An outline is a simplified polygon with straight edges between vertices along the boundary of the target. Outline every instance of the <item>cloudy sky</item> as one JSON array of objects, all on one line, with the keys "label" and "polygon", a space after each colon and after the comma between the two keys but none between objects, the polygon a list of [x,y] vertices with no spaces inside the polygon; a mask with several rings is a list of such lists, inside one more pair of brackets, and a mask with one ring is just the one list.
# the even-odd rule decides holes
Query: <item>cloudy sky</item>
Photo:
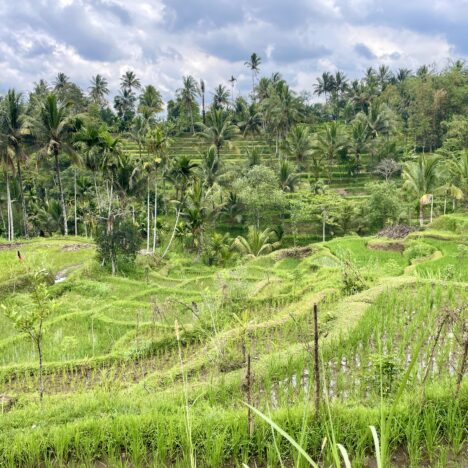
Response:
[{"label": "cloudy sky", "polygon": [[12,86],[27,92],[40,77],[52,81],[57,72],[63,71],[84,88],[88,88],[90,76],[100,72],[108,79],[113,93],[117,90],[120,75],[127,69],[133,69],[145,84],[154,83],[167,99],[178,88],[183,74],[205,79],[209,89],[235,75],[240,91],[249,90],[251,77],[244,63],[254,50],[262,57],[261,74],[280,71],[297,90],[310,90],[317,76],[324,71],[342,70],[351,78],[359,76],[370,65],[386,64],[393,68],[404,67],[415,68],[424,63],[437,63],[441,68],[451,59],[468,57],[468,0],[54,0],[0,0],[0,93]]}]

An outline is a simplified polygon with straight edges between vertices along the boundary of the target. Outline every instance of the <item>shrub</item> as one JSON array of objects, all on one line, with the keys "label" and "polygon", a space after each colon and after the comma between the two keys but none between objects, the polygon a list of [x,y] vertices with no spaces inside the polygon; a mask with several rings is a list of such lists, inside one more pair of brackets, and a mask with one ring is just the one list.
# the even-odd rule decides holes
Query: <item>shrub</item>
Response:
[{"label": "shrub", "polygon": [[405,250],[404,253],[405,257],[410,261],[415,259],[427,257],[431,255],[436,249],[432,246],[423,242],[416,241],[411,243]]}]

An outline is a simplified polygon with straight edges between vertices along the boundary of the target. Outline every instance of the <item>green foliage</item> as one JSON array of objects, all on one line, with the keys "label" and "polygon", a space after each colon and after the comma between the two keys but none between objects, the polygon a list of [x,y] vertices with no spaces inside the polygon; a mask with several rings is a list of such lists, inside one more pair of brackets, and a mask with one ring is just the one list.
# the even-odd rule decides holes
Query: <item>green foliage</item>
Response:
[{"label": "green foliage", "polygon": [[436,251],[435,247],[429,244],[423,242],[415,241],[411,241],[407,246],[404,252],[404,256],[410,261],[430,256],[430,255]]},{"label": "green foliage", "polygon": [[97,257],[107,268],[112,268],[113,274],[119,269],[130,269],[134,262],[140,246],[140,237],[136,226],[129,220],[123,219],[116,217],[100,223],[98,227],[96,235]]},{"label": "green foliage", "polygon": [[366,202],[366,209],[368,225],[372,229],[380,229],[389,224],[396,223],[400,218],[402,211],[402,200],[399,194],[396,184],[391,182],[387,182],[385,183],[374,183],[367,186],[369,197]]}]

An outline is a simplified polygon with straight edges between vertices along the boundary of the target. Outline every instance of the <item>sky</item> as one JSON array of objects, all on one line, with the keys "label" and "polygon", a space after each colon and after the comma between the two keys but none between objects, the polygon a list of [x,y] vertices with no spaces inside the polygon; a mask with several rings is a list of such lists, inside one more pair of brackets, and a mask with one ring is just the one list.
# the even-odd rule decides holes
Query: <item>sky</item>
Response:
[{"label": "sky", "polygon": [[254,51],[262,58],[261,76],[279,71],[297,91],[312,91],[315,80],[322,72],[342,70],[350,78],[360,77],[367,67],[385,64],[392,69],[403,67],[415,69],[422,64],[436,64],[441,69],[451,60],[468,58],[468,0],[160,0],[0,0],[0,93],[11,87],[28,92],[41,77],[52,83],[57,72],[63,72],[84,89],[88,88],[91,76],[100,73],[108,79],[112,95],[118,90],[120,75],[129,69],[134,70],[144,84],[154,84],[168,100],[180,86],[182,75],[191,74],[197,79],[204,79],[209,91],[219,84],[230,86],[227,80],[232,76],[237,78],[235,93],[247,93],[251,85],[251,75],[244,63]]}]

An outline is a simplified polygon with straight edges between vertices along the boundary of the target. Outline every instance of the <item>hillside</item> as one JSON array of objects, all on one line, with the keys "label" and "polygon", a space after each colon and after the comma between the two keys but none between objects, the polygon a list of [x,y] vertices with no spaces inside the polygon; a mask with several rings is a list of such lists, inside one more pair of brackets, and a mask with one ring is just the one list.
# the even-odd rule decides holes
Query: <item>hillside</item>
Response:
[{"label": "hillside", "polygon": [[[457,399],[453,397],[460,375],[468,299],[468,218],[461,214],[437,218],[431,226],[400,239],[348,236],[304,247],[283,249],[258,258],[243,258],[231,267],[209,266],[174,251],[167,259],[155,264],[151,257],[138,256],[136,268],[124,276],[105,275],[95,259],[94,245],[86,238],[53,238],[0,244],[0,291],[8,307],[28,308],[33,304],[27,272],[40,267],[48,269],[55,283],[49,289],[54,311],[44,324],[44,402],[37,403],[37,356],[31,342],[0,313],[0,370],[2,405],[0,440],[0,466],[107,465],[142,466],[170,464],[185,466],[193,455],[200,466],[279,465],[277,445],[286,461],[297,456],[285,439],[272,437],[272,429],[256,416],[250,437],[245,400],[266,414],[305,446],[313,459],[329,464],[334,460],[330,442],[321,450],[322,441],[331,434],[346,448],[354,465],[371,466],[374,450],[369,424],[382,429],[380,410],[387,415],[408,369],[410,373],[397,407],[392,413],[389,446],[397,465],[439,462],[444,466],[458,466],[465,459],[468,394],[467,379],[462,380]],[[331,412],[315,415],[310,399],[314,389],[312,345],[313,339],[312,304],[318,305],[323,403]],[[308,425],[305,433],[300,432],[305,417]],[[437,336],[443,322],[445,327],[442,339]],[[24,261],[18,263],[16,250],[20,250]],[[252,371],[246,377],[248,360]],[[234,150],[228,157],[235,161]]]}]

